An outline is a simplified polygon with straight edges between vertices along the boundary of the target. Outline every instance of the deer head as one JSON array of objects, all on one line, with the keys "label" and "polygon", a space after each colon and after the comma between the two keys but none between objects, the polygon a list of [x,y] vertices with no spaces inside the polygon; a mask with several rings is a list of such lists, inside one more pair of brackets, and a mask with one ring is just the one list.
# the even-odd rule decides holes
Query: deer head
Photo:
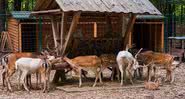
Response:
[{"label": "deer head", "polygon": [[141,48],[137,53],[134,58],[133,65],[134,70],[135,70],[140,67],[139,62],[138,64],[137,58],[138,54],[142,51],[143,48]]}]

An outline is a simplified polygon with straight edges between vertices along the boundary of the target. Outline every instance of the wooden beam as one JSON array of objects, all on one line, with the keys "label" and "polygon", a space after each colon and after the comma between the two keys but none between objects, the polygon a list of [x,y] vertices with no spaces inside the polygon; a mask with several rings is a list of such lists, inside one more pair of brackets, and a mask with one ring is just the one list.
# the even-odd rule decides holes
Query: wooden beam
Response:
[{"label": "wooden beam", "polygon": [[136,19],[136,15],[135,14],[131,14],[131,17],[127,26],[127,28],[124,38],[124,43],[123,48],[125,51],[126,47],[126,46],[129,42],[129,35],[131,35],[134,24]]},{"label": "wooden beam", "polygon": [[132,45],[132,33],[129,33],[129,44],[128,42],[130,48]]},{"label": "wooden beam", "polygon": [[18,45],[19,49],[18,47],[19,52],[22,52],[22,27],[21,29],[22,25],[23,24],[19,24],[18,28],[19,34],[18,32],[18,36],[19,42],[18,40],[19,43],[19,47]]},{"label": "wooden beam", "polygon": [[8,46],[11,51],[13,51],[12,42],[10,37],[9,32],[6,32],[7,36],[7,40]]},{"label": "wooden beam", "polygon": [[58,46],[57,41],[59,36],[57,32],[57,22],[54,21],[54,17],[52,17],[51,20],[52,29],[54,41],[55,48],[56,47]]},{"label": "wooden beam", "polygon": [[[60,52],[63,52],[62,51],[62,49],[64,45],[64,36],[67,23],[66,24],[67,20],[66,13],[63,12],[61,18],[61,29],[60,33],[61,31],[60,36]],[[59,53],[61,54],[63,53],[61,53]]]},{"label": "wooden beam", "polygon": [[54,9],[52,10],[48,10],[36,11],[32,11],[31,14],[43,14],[52,13],[61,12],[61,9]]},{"label": "wooden beam", "polygon": [[165,51],[164,48],[164,23],[163,21],[161,32],[161,40],[162,44],[161,45],[161,51],[164,52]]},{"label": "wooden beam", "polygon": [[98,23],[94,22],[94,38],[97,38],[97,24]]},{"label": "wooden beam", "polygon": [[72,20],[70,28],[66,38],[66,40],[64,44],[64,46],[62,52],[62,57],[65,53],[66,49],[68,45],[73,32],[74,32],[76,28],[80,18],[81,12],[76,12],[73,17],[73,20]]},{"label": "wooden beam", "polygon": [[130,19],[129,14],[123,14],[122,12],[120,20],[121,21],[120,25],[121,23],[121,28],[120,26],[121,31],[120,32],[122,37],[125,37],[125,34],[128,26],[129,20],[128,21],[129,17]]}]

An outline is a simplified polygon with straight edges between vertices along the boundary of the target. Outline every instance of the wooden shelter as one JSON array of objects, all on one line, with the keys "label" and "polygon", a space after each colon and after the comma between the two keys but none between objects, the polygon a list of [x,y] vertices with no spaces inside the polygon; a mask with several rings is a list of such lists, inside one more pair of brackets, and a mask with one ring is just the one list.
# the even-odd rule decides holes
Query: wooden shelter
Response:
[{"label": "wooden shelter", "polygon": [[[76,42],[81,41],[86,50],[88,50],[87,48],[94,50],[100,47],[102,48],[103,54],[106,48],[113,49],[107,52],[125,49],[126,45],[131,41],[131,33],[136,19],[136,15],[141,14],[154,14],[159,15],[161,14],[153,5],[149,0],[47,0],[47,2],[44,0],[37,0],[35,10],[31,13],[37,16],[50,17],[51,21],[54,44],[57,49],[58,47],[58,54],[63,55],[71,49],[75,52],[79,52],[75,48],[81,48],[81,46],[77,46]],[[118,44],[122,45],[120,49],[115,46],[111,46],[111,45],[118,45]],[[117,44],[115,42],[115,40],[119,40],[117,42]],[[55,76],[56,77],[59,72],[57,72]],[[100,43],[102,42],[109,42],[107,43]],[[87,45],[84,43],[89,42]],[[97,52],[92,54],[98,54]],[[79,41],[74,41],[76,39]],[[56,80],[54,77],[54,81]],[[93,53],[88,53],[91,54]],[[64,70],[63,73],[64,75]]]},{"label": "wooden shelter", "polygon": [[[51,19],[51,21],[55,47],[60,46],[59,51],[60,55],[64,55],[66,51],[69,47],[71,43],[71,39],[75,34],[80,38],[86,39],[89,40],[89,39],[93,40],[103,39],[107,40],[106,38],[110,39],[111,38],[118,38],[122,39],[123,44],[122,48],[125,48],[126,44],[130,43],[129,42],[130,35],[132,31],[133,26],[135,22],[136,16],[138,14],[156,14],[160,15],[161,13],[147,0],[90,0],[86,1],[80,0],[48,0],[48,2],[45,2],[45,0],[37,0],[36,6],[33,13],[31,14],[39,15],[52,18]],[[81,33],[84,37],[79,37]],[[82,32],[78,34],[80,30]]]},{"label": "wooden shelter", "polygon": [[[8,30],[12,44],[13,44],[13,52],[35,52],[39,51],[39,47],[42,46],[44,47],[45,45],[45,41],[41,39],[37,39],[40,38],[45,38],[45,34],[46,35],[52,32],[52,29],[50,23],[52,22],[48,22],[46,19],[44,22],[39,23],[39,19],[37,19],[34,17],[30,17],[31,12],[29,11],[13,11],[12,13],[11,11],[11,15],[8,19]],[[41,34],[40,36],[39,32],[41,31],[45,33],[44,35]],[[42,25],[42,28],[40,28],[40,25]]]}]

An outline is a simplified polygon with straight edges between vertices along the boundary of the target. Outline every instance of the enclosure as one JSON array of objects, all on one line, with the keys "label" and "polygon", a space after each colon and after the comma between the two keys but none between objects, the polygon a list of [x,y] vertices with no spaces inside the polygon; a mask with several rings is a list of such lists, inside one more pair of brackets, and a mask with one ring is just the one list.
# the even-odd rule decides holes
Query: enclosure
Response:
[{"label": "enclosure", "polygon": [[[99,56],[106,53],[110,53],[116,55],[120,50],[124,50],[128,44],[136,47],[137,49],[142,48],[155,51],[156,52],[168,52],[168,36],[184,36],[184,19],[185,11],[184,0],[150,0],[156,5],[157,9],[147,0],[69,0],[46,0],[30,0],[29,2],[25,0],[20,1],[18,0],[7,0],[9,4],[6,4],[5,0],[0,0],[0,31],[9,31],[4,33],[9,33],[13,46],[13,52],[39,52],[43,49],[53,50],[57,49],[57,56],[67,56],[70,58],[83,55],[95,55]],[[151,99],[155,98],[158,99],[181,99],[185,98],[184,85],[184,62],[180,66],[175,69],[175,76],[176,78],[174,84],[161,83],[159,90],[152,91],[144,89],[144,81],[135,79],[134,85],[127,84],[120,86],[120,81],[110,81],[109,76],[111,75],[108,69],[105,72],[104,84],[98,84],[98,86],[94,88],[90,87],[92,83],[92,78],[89,79],[83,78],[84,82],[84,86],[81,88],[78,87],[78,79],[65,73],[68,70],[58,69],[56,71],[52,70],[51,73],[52,85],[51,92],[44,94],[35,88],[35,81],[36,77],[32,75],[33,83],[33,90],[29,93],[21,90],[17,90],[17,79],[16,81],[17,74],[13,75],[12,80],[15,92],[10,93],[3,90],[2,86],[0,86],[0,91],[2,91],[0,97],[5,98],[54,98],[58,99],[65,98],[72,99],[77,98],[81,99],[92,98],[120,98],[128,99],[126,98]],[[53,85],[55,78],[58,74],[66,75],[67,79],[60,82],[56,84],[58,86]],[[159,72],[163,81],[165,77],[165,70],[160,70]],[[182,43],[177,42],[177,48]],[[30,11],[19,11],[21,10],[32,10]],[[17,11],[12,11],[13,10],[19,10]]]},{"label": "enclosure", "polygon": [[[118,51],[122,49],[123,42],[123,38],[121,36],[121,25],[119,17],[115,16],[115,15],[110,17],[109,19],[106,19],[105,15],[100,15],[95,17],[83,15],[81,18],[74,35],[73,36],[74,39],[71,48],[71,53],[75,55],[73,56],[83,55],[87,55],[105,53],[117,53]],[[35,52],[39,51],[40,46],[41,47],[45,48],[47,44],[46,38],[46,36],[50,36],[47,39],[51,40],[50,44],[49,42],[50,47],[54,47],[52,42],[53,38],[52,33],[52,28],[51,23],[49,19],[44,19],[40,21],[39,19],[35,17],[31,17],[30,14],[31,12],[20,11],[12,12],[12,16],[8,19],[8,30],[10,34],[14,47],[13,47],[15,52]],[[130,44],[136,44],[137,48],[143,47],[143,48],[156,51],[163,51],[164,49],[164,40],[163,42],[164,36],[164,27],[163,18],[164,17],[160,16],[141,15],[136,17],[136,22],[134,26],[134,28],[131,34],[132,40],[131,38]],[[70,24],[66,24],[66,28],[69,29]],[[106,26],[106,22],[107,24],[109,20],[110,21],[109,26]],[[144,36],[147,36],[148,34],[150,38],[145,38],[144,40]],[[144,43],[144,41],[152,41],[147,43],[149,44]],[[142,29],[147,26],[149,30],[145,29]],[[57,22],[58,26],[61,24]],[[70,18],[69,16],[68,21]],[[154,29],[154,31],[151,30]],[[159,37],[161,38],[156,38]]]}]

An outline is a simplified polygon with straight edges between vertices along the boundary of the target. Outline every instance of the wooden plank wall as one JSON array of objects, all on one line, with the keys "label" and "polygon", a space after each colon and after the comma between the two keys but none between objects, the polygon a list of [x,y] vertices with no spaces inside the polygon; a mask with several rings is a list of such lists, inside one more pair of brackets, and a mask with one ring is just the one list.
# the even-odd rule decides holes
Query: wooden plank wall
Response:
[{"label": "wooden plank wall", "polygon": [[[86,38],[93,38],[94,34],[93,35],[94,31],[94,22],[96,22],[97,26],[97,38],[101,38],[108,37],[106,33],[107,27],[106,18],[102,16],[81,16],[80,21],[76,30],[75,33],[81,31],[85,39]],[[111,36],[110,35],[109,37],[116,37],[120,37],[121,33],[121,28],[119,28],[121,24],[120,24],[119,20],[120,21],[119,17],[117,16],[111,16],[110,19],[112,22],[112,26],[111,24],[112,29],[112,33],[113,32]],[[67,26],[67,30],[69,30],[69,25],[70,27],[72,17],[70,15],[68,18]]]},{"label": "wooden plank wall", "polygon": [[13,51],[15,52],[19,51],[20,44],[19,39],[20,41],[19,32],[19,23],[16,19],[10,18],[8,20],[8,30],[10,37],[12,41],[13,47]]}]

